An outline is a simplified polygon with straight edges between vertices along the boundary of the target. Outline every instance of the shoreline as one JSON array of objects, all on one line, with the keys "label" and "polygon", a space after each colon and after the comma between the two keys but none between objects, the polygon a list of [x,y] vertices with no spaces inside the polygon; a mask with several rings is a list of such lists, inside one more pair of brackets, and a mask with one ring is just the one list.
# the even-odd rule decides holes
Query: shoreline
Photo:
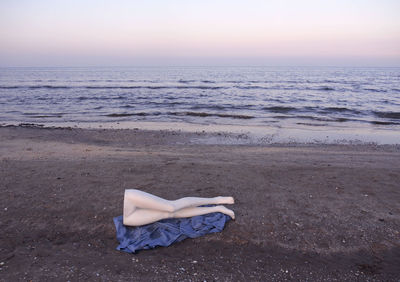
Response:
[{"label": "shoreline", "polygon": [[196,134],[201,133],[207,135],[207,138],[198,139],[200,143],[209,144],[255,145],[284,144],[362,144],[389,145],[400,145],[399,131],[391,129],[383,128],[360,127],[356,128],[347,127],[319,126],[313,127],[307,126],[289,127],[279,127],[255,125],[210,124],[203,124],[184,122],[135,121],[116,121],[114,122],[58,122],[36,123],[6,122],[0,123],[0,127],[12,127],[53,128],[105,129],[126,130],[164,131],[179,132],[186,134]]},{"label": "shoreline", "polygon": [[[2,220],[0,224],[0,272],[5,280],[68,280],[101,279],[107,281],[138,279],[155,281],[176,280],[184,281],[235,280],[338,280],[342,281],[395,280],[399,277],[400,251],[398,240],[400,233],[400,194],[397,186],[400,181],[400,149],[399,145],[291,144],[246,145],[193,143],[194,138],[210,138],[209,133],[195,133],[161,130],[141,130],[15,127],[0,127],[0,203]],[[233,196],[237,202],[231,207],[236,213],[236,221],[230,221],[222,232],[180,242],[169,247],[143,251],[133,255],[116,251],[117,242],[112,218],[122,214],[123,191],[129,188],[137,188],[168,199],[174,199],[187,196]]]}]

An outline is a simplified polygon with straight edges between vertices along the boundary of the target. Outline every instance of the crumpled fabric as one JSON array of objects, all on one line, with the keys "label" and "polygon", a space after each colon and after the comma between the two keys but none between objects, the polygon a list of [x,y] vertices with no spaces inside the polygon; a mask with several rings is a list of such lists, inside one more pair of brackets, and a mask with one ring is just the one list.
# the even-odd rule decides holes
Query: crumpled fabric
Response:
[{"label": "crumpled fabric", "polygon": [[166,219],[146,225],[134,227],[124,225],[122,215],[114,218],[114,222],[116,229],[117,238],[120,243],[116,249],[130,253],[134,253],[142,249],[151,249],[160,246],[168,246],[174,243],[179,242],[187,238],[196,238],[211,233],[221,232],[224,228],[226,222],[227,222],[232,218],[222,213],[217,212],[208,214],[186,218],[176,218]]}]

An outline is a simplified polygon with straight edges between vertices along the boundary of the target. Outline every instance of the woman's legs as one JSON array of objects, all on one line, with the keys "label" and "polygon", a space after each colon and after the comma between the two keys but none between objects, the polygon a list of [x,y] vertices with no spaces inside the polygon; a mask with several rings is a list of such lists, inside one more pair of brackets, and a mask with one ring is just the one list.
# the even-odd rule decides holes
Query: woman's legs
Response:
[{"label": "woman's legs", "polygon": [[226,214],[234,219],[235,216],[233,211],[223,206],[219,205],[218,206],[208,207],[191,207],[182,209],[175,212],[168,212],[156,210],[136,208],[134,212],[126,216],[124,214],[123,222],[125,225],[136,226],[144,225],[168,218],[183,218],[206,214],[216,212],[220,212]]},{"label": "woman's legs", "polygon": [[234,199],[231,197],[223,197],[219,196],[219,197],[210,198],[190,197],[185,197],[171,202],[175,208],[175,211],[190,207],[196,207],[204,205],[213,204],[219,205],[224,204],[234,204]]},{"label": "woman's legs", "polygon": [[170,212],[174,212],[181,209],[189,207],[193,207],[210,204],[233,204],[235,200],[231,197],[217,197],[211,198],[189,197],[182,198],[174,201],[170,201],[156,196],[139,190],[133,189],[125,189],[124,204],[124,209],[126,205],[129,211],[129,205],[139,208],[157,210]]},{"label": "woman's legs", "polygon": [[145,209],[137,208],[132,213],[123,215],[123,224],[125,225],[134,226],[138,226],[147,224],[171,217],[171,213],[169,212],[161,211],[157,210]]},{"label": "woman's legs", "polygon": [[[151,223],[162,219],[176,217],[176,218],[189,217],[206,214],[214,212],[222,212],[234,218],[234,212],[221,205],[218,204],[233,204],[235,200],[231,197],[218,197],[210,198],[188,197],[182,198],[174,201],[170,201],[142,191],[134,189],[125,190],[124,203],[123,221],[125,225],[130,225],[137,226]],[[208,204],[217,204],[220,206],[210,207],[197,207],[199,206]]]},{"label": "woman's legs", "polygon": [[191,207],[182,209],[177,211],[173,213],[172,217],[175,218],[182,218],[191,217],[199,215],[202,215],[215,212],[220,212],[225,214],[229,216],[233,219],[235,218],[235,215],[233,211],[221,205],[217,205],[219,206],[207,207]]}]

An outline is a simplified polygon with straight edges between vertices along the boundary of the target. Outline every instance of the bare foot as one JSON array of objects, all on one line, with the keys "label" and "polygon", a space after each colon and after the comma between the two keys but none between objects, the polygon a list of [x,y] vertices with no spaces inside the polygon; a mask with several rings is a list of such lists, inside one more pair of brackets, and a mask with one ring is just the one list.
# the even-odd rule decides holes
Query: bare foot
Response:
[{"label": "bare foot", "polygon": [[220,212],[225,214],[229,216],[233,219],[235,219],[235,215],[233,211],[221,205],[222,206],[218,206]]},{"label": "bare foot", "polygon": [[234,198],[232,197],[224,197],[220,196],[216,198],[218,198],[218,204],[234,204]]}]

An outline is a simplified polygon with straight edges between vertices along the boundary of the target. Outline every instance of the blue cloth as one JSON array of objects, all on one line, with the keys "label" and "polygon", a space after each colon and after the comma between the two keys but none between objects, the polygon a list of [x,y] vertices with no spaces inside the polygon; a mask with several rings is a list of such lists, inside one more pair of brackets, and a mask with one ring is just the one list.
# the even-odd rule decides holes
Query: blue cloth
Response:
[{"label": "blue cloth", "polygon": [[188,218],[176,218],[166,219],[146,225],[135,227],[123,225],[123,216],[114,217],[114,223],[116,228],[117,238],[120,243],[117,249],[130,253],[134,253],[139,250],[144,249],[150,249],[159,246],[168,246],[176,242],[179,242],[187,238],[195,238],[209,233],[213,233],[222,231],[225,225],[231,218],[225,214],[216,212],[204,215],[196,216]]}]

